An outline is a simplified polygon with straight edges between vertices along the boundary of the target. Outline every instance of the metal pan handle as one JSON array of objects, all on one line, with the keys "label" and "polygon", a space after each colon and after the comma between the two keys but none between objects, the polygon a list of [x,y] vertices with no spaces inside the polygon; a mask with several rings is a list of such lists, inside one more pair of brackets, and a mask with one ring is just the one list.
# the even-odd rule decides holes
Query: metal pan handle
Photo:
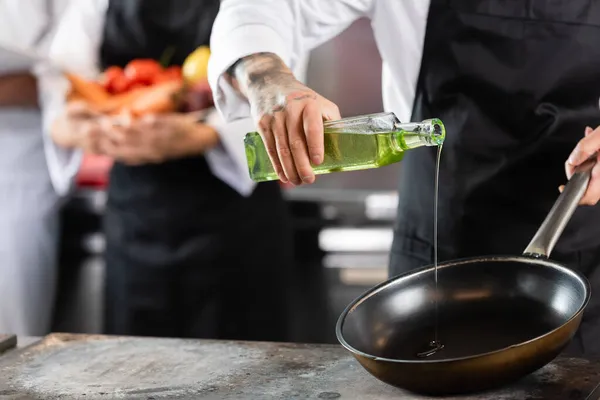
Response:
[{"label": "metal pan handle", "polygon": [[569,181],[542,224],[525,250],[523,255],[539,258],[548,258],[563,231],[586,191],[591,177],[591,172],[596,162],[598,154],[595,154],[576,169],[574,174]]}]

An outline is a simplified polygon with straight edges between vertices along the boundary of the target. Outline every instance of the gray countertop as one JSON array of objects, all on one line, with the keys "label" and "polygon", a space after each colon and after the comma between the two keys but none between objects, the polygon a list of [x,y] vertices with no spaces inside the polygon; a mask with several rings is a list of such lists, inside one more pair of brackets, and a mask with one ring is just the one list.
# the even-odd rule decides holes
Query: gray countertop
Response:
[{"label": "gray countertop", "polygon": [[[9,351],[0,357],[0,398],[8,400],[45,399],[173,399],[368,399],[377,400],[400,399],[414,400],[423,398],[384,384],[370,375],[340,346],[143,338],[53,334],[27,347]],[[585,400],[600,380],[600,362],[570,358],[558,358],[546,367],[516,384],[490,393],[451,398],[469,400],[511,400],[516,399]]]}]

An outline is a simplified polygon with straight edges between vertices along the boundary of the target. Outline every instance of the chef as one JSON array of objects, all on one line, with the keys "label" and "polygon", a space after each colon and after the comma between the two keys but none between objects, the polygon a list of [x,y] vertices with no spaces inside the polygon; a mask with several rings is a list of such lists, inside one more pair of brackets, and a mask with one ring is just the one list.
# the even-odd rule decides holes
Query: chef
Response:
[{"label": "chef", "polygon": [[29,336],[40,336],[50,332],[55,294],[59,224],[60,197],[53,188],[46,157],[53,145],[43,137],[41,112],[38,107],[38,96],[43,95],[33,74],[35,67],[47,51],[49,41],[63,11],[67,4],[66,0],[43,1],[39,0],[0,0],[0,332]]},{"label": "chef", "polygon": [[[289,271],[292,265],[291,228],[286,207],[277,183],[255,185],[249,178],[243,145],[243,135],[254,128],[249,118],[226,125],[215,111],[209,116],[206,123],[198,123],[176,114],[161,115],[137,120],[122,128],[112,126],[105,117],[95,115],[80,105],[65,105],[66,81],[55,71],[47,70],[43,80],[56,88],[47,106],[49,133],[63,148],[65,191],[72,176],[69,166],[83,149],[108,156],[116,160],[111,172],[105,221],[106,253],[105,330],[108,334],[258,340],[287,340]],[[113,0],[80,0],[70,7],[49,51],[54,59],[68,61],[71,71],[95,80],[108,66],[123,66],[135,59],[157,59],[172,49],[171,65],[180,65],[196,48],[208,44],[213,21],[219,9],[220,0]]]},{"label": "chef", "polygon": [[[442,0],[420,1],[380,0],[224,0],[212,33],[213,54],[208,73],[217,106],[227,121],[252,115],[261,132],[281,180],[297,184],[314,182],[311,164],[319,164],[323,158],[322,119],[340,118],[336,105],[296,80],[291,71],[301,54],[335,36],[360,17],[369,18],[383,60],[382,79],[384,108],[404,121],[438,117],[444,121],[448,132],[441,159],[439,210],[439,260],[490,254],[520,254],[556,200],[559,185],[566,183],[564,161],[569,176],[574,167],[600,148],[600,112],[597,105],[600,92],[600,6],[588,0],[513,2],[494,0]],[[398,213],[389,270],[391,276],[432,263],[435,149],[424,149],[406,154],[401,169]],[[600,291],[600,207],[579,207],[551,257],[587,274],[595,291]],[[578,353],[600,353],[600,296],[587,310],[576,345]],[[582,203],[593,206],[600,196],[600,165],[593,170],[593,178]]]}]

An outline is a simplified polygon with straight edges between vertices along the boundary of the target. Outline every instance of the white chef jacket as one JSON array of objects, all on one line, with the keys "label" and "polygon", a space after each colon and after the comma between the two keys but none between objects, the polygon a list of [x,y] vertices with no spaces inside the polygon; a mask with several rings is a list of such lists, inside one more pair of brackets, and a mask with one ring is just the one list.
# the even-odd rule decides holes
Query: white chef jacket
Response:
[{"label": "white chef jacket", "polygon": [[258,52],[270,52],[279,55],[289,67],[294,68],[300,55],[334,37],[359,18],[366,17],[371,20],[376,42],[383,60],[382,75],[382,92],[385,111],[394,111],[401,121],[408,121],[411,116],[423,49],[426,23],[430,4],[427,0],[222,0],[220,12],[214,25],[211,40],[212,55],[209,67],[209,81],[214,93],[216,106],[227,122],[248,116],[250,111],[247,102],[228,83],[222,74],[239,58]]},{"label": "white chef jacket", "polygon": [[[71,4],[51,45],[49,55],[55,63],[66,66],[71,71],[91,79],[97,78],[99,74],[99,50],[101,43],[108,0],[77,0]],[[255,130],[251,119],[240,119],[231,123],[224,123],[218,113],[214,112],[206,122],[215,127],[220,136],[220,145],[206,152],[205,156],[213,174],[244,196],[251,194],[255,186],[249,175],[243,141],[243,137],[247,132]],[[37,71],[44,94],[43,100],[44,122],[47,131],[54,120],[62,111],[69,86],[66,79],[51,65],[47,65]],[[48,156],[54,185],[61,194],[68,191],[80,165],[82,154],[81,150],[71,150],[54,146]],[[297,71],[302,75],[307,62],[306,57],[298,63]]]},{"label": "white chef jacket", "polygon": [[[35,58],[28,58],[27,54],[33,54],[42,59],[47,51],[53,31],[69,0],[0,0],[0,75],[32,71],[37,62]],[[0,109],[0,166],[7,173],[3,174],[3,181],[10,179],[18,180],[47,178],[46,163],[44,156],[38,157],[37,150],[41,149],[43,145],[40,141],[41,115],[39,111],[33,108],[8,107]],[[13,50],[17,56],[17,61],[12,54]],[[10,53],[3,52],[6,48]]]}]

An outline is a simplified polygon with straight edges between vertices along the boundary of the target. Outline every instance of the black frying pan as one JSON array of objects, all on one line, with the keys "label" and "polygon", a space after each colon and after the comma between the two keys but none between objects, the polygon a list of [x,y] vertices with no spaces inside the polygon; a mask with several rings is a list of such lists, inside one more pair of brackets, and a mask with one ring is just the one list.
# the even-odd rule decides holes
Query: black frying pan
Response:
[{"label": "black frying pan", "polygon": [[[582,274],[547,259],[587,187],[595,160],[588,160],[572,177],[523,255],[478,257],[443,263],[438,268],[438,291],[435,290],[433,266],[402,274],[368,291],[349,305],[339,318],[336,328],[337,337],[341,344],[353,354],[363,367],[378,379],[410,391],[433,395],[465,393],[489,389],[512,382],[538,369],[553,360],[569,343],[580,324],[583,312],[590,299],[590,285]],[[438,338],[445,348],[427,357],[416,355],[428,349],[428,343],[434,338],[436,314],[434,298],[438,297]]]}]

